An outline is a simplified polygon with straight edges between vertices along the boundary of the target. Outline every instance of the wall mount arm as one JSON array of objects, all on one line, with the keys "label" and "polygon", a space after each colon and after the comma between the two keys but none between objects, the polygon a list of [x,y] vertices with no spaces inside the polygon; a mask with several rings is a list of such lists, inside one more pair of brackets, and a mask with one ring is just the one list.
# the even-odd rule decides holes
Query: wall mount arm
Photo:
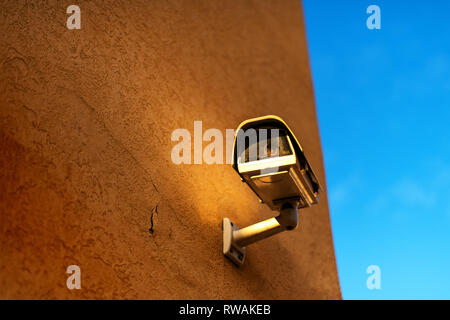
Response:
[{"label": "wall mount arm", "polygon": [[227,218],[223,218],[223,254],[238,266],[242,265],[245,259],[246,251],[246,246],[284,231],[296,229],[298,222],[298,201],[288,201],[281,206],[280,213],[278,216],[254,224],[241,229],[236,226]]}]

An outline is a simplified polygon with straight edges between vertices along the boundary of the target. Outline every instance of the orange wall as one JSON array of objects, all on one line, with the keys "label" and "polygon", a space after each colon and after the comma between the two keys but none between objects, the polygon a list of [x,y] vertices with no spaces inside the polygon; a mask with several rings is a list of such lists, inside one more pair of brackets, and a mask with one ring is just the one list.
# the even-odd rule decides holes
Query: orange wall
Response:
[{"label": "orange wall", "polygon": [[[214,299],[341,298],[329,217],[325,178],[300,1],[147,1],[72,1],[81,7],[81,30],[68,30],[65,25],[67,3],[56,1],[1,1],[0,25],[0,298],[150,298]],[[235,128],[244,119],[274,113],[285,119],[299,139],[324,189],[319,205],[301,212],[299,228],[249,246],[245,264],[239,270],[222,256],[222,217],[228,217],[240,227],[275,215],[260,203],[229,165],[176,165],[171,162],[171,132],[179,127],[193,131],[193,120],[203,120],[203,128]],[[66,286],[66,267],[73,264],[80,265],[82,290],[69,291]],[[149,233],[149,216],[157,203],[158,209],[153,218],[154,234]]]}]

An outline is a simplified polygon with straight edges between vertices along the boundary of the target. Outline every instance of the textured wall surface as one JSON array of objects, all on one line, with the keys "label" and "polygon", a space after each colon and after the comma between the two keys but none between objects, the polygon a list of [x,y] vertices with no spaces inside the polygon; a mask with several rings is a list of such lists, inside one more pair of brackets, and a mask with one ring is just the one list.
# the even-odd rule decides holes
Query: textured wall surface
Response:
[{"label": "textured wall surface", "polygon": [[[298,0],[286,1],[152,1],[144,0],[122,1],[72,1],[81,7],[81,30],[67,30],[65,1],[5,1],[0,1],[0,258],[0,298],[88,298],[172,298],[203,299],[341,298],[329,219],[325,179],[301,7]],[[241,227],[275,215],[257,199],[229,165],[174,165],[171,160],[171,132],[179,127],[193,131],[193,120],[203,120],[203,128],[235,128],[244,119],[274,113],[285,119],[298,137],[324,189],[319,205],[301,212],[300,227],[250,246],[245,264],[239,270],[222,256],[222,217],[228,217]],[[81,267],[81,290],[67,290],[65,269],[73,263]],[[151,212],[158,203],[158,210],[153,215],[153,235],[149,232]]]}]

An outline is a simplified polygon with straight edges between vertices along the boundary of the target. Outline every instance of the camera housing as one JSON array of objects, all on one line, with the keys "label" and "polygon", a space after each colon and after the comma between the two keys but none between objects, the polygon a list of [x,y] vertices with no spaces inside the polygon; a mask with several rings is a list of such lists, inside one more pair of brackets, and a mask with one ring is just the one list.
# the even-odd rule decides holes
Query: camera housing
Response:
[{"label": "camera housing", "polygon": [[236,226],[227,218],[223,218],[223,253],[239,267],[245,260],[246,246],[280,232],[295,229],[298,223],[298,208],[306,208],[318,203],[321,189],[319,182],[309,164],[301,146],[294,134],[284,121],[279,117],[271,115],[247,120],[238,125],[233,146],[233,167],[242,179],[252,190],[261,202],[269,206],[272,210],[281,212],[278,216],[241,229]]},{"label": "camera housing", "polygon": [[[291,200],[298,200],[300,208],[308,207],[319,202],[320,185],[306,158],[302,148],[297,139],[285,122],[277,116],[265,116],[244,121],[238,127],[233,146],[233,167],[240,176],[248,185],[262,202],[266,204],[273,210],[279,210],[284,202]],[[249,137],[248,130],[255,130],[251,133],[256,135],[256,157],[249,157],[249,150],[255,142],[254,138]],[[260,154],[264,143],[275,147],[276,155],[268,154]],[[269,135],[278,129],[278,137]],[[261,130],[267,130],[267,136],[261,135]],[[238,145],[241,140],[241,149]],[[246,138],[249,138],[248,144]]]}]

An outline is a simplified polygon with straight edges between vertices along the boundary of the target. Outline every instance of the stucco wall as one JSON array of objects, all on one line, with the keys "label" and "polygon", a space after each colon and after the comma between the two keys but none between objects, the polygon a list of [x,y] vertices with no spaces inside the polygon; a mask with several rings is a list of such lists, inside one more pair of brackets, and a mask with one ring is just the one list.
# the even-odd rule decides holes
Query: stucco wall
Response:
[{"label": "stucco wall", "polygon": [[[6,1],[0,1],[0,273],[0,298],[178,298],[182,299],[341,298],[329,219],[324,171],[305,36],[300,1],[147,1],[72,1],[81,7],[81,30],[69,30],[65,27],[67,2],[61,1]],[[223,257],[221,222],[225,215],[241,227],[273,215],[240,180],[230,165],[174,165],[171,160],[171,132],[179,127],[193,131],[193,120],[203,120],[203,128],[235,128],[244,119],[274,113],[285,119],[299,139],[324,189],[319,205],[301,212],[299,228],[249,246],[246,263],[239,269]],[[70,291],[66,286],[66,267],[73,264],[81,266],[82,289]],[[151,211],[158,203],[158,211],[153,215],[154,233],[149,232]]]}]

